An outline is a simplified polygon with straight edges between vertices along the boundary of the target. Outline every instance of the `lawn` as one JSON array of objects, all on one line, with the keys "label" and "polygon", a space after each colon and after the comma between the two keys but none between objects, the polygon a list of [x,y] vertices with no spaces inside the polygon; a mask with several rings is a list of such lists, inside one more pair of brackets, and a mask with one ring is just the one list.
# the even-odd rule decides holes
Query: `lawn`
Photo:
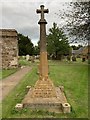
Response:
[{"label": "lawn", "polygon": [[[2,69],[4,70],[0,71],[0,78],[4,79],[2,78],[5,78],[14,73],[19,69],[14,68],[16,69],[6,69],[8,70]],[[0,80],[1,80],[1,79],[0,79]]]},{"label": "lawn", "polygon": [[21,58],[19,61],[19,65],[22,66],[27,66],[31,65],[31,61],[27,61],[27,60]]},{"label": "lawn", "polygon": [[25,76],[20,82],[2,102],[3,110],[2,108],[3,118],[43,118],[47,117],[60,118],[87,118],[88,116],[88,67],[87,63],[72,62],[68,62],[70,63],[63,61],[65,62],[50,61],[49,64],[49,76],[53,82],[54,82],[55,86],[63,85],[65,89],[65,93],[68,101],[72,107],[72,110],[70,114],[65,114],[51,113],[47,111],[33,110],[28,109],[24,109],[20,111],[15,110],[14,106],[15,108],[16,103],[20,103],[23,99],[26,93],[27,93],[26,86],[29,85],[34,86],[35,82],[38,80],[37,67],[38,66],[34,65],[32,71],[26,75]]}]

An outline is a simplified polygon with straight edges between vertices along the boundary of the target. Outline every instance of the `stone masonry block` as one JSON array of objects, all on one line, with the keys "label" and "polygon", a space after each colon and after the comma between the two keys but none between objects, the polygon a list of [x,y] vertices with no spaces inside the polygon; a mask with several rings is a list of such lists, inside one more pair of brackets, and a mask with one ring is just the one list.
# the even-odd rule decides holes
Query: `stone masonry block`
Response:
[{"label": "stone masonry block", "polygon": [[64,103],[63,105],[62,103],[62,108],[64,113],[70,113],[71,108],[69,103]]}]

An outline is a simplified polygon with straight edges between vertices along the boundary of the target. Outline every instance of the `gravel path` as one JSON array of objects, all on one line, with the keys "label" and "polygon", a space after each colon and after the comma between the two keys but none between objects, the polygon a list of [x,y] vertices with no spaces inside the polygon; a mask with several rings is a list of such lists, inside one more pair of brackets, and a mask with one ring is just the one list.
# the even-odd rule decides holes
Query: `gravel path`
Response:
[{"label": "gravel path", "polygon": [[0,101],[4,99],[9,93],[20,81],[25,75],[26,74],[33,68],[30,67],[24,67],[20,69],[20,70],[13,74],[9,76],[1,81],[0,82]]}]

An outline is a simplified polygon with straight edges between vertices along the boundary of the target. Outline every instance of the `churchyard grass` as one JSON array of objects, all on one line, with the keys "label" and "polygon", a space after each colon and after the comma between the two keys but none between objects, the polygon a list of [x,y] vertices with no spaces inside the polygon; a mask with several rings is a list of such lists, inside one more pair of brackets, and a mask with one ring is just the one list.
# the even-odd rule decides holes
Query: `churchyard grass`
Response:
[{"label": "churchyard grass", "polygon": [[22,66],[26,66],[31,65],[31,61],[27,61],[24,59],[20,59],[19,61],[19,65]]},{"label": "churchyard grass", "polygon": [[16,72],[18,69],[14,68],[16,69],[6,69],[8,70],[2,69],[4,70],[0,71],[0,76],[2,79],[7,77],[12,74]]},{"label": "churchyard grass", "polygon": [[40,118],[50,117],[57,118],[87,118],[88,116],[88,67],[87,63],[82,63],[81,61],[80,65],[78,62],[69,62],[61,61],[63,62],[55,61],[49,61],[49,76],[54,83],[56,87],[57,86],[63,85],[64,86],[65,94],[69,103],[70,103],[72,109],[70,114],[60,114],[52,112],[52,113],[47,111],[37,110],[30,110],[27,108],[26,110],[26,108],[20,111],[15,110],[15,108],[14,108],[17,103],[21,103],[26,93],[27,93],[26,86],[29,85],[33,86],[38,79],[37,68],[37,67],[34,62],[34,65],[32,71],[26,75],[25,76],[20,82],[10,93],[2,102],[3,108],[3,118]]}]

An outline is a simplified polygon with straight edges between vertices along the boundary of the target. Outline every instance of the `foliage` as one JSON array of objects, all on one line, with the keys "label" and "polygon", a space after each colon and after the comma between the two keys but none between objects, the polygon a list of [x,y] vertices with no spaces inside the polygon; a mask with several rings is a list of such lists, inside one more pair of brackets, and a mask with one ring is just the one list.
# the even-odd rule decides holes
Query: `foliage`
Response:
[{"label": "foliage", "polygon": [[39,55],[40,54],[40,50],[39,46],[35,46],[34,49],[34,55]]},{"label": "foliage", "polygon": [[21,34],[18,34],[18,40],[19,50],[19,54],[20,56],[30,54],[28,55],[33,55],[34,53],[34,49],[33,42],[32,44],[30,37],[29,39],[27,35],[27,37]]},{"label": "foliage", "polygon": [[30,66],[31,64],[31,62],[24,59],[20,59],[19,61],[19,65],[22,66]]},{"label": "foliage", "polygon": [[56,60],[57,59],[61,59],[62,55],[66,55],[70,53],[70,47],[68,41],[68,40],[62,29],[58,27],[56,23],[53,23],[53,27],[49,29],[49,33],[50,32],[48,36],[47,34],[47,46],[48,52],[49,54],[54,56]]},{"label": "foliage", "polygon": [[58,15],[59,15],[60,18],[64,20],[68,20],[66,22],[68,23],[64,26],[64,30],[65,28],[68,32],[69,30],[69,35],[71,36],[75,36],[75,39],[72,40],[72,42],[78,41],[78,39],[80,43],[80,41],[84,42],[83,41],[87,43],[87,39],[88,41],[90,38],[89,34],[90,24],[89,16],[90,6],[90,1],[88,2],[74,2],[66,3],[69,9],[65,12],[65,10],[61,11],[59,9],[59,14],[55,13]]},{"label": "foliage", "polygon": [[71,60],[71,56],[68,55],[67,58],[68,62],[69,61]]}]

